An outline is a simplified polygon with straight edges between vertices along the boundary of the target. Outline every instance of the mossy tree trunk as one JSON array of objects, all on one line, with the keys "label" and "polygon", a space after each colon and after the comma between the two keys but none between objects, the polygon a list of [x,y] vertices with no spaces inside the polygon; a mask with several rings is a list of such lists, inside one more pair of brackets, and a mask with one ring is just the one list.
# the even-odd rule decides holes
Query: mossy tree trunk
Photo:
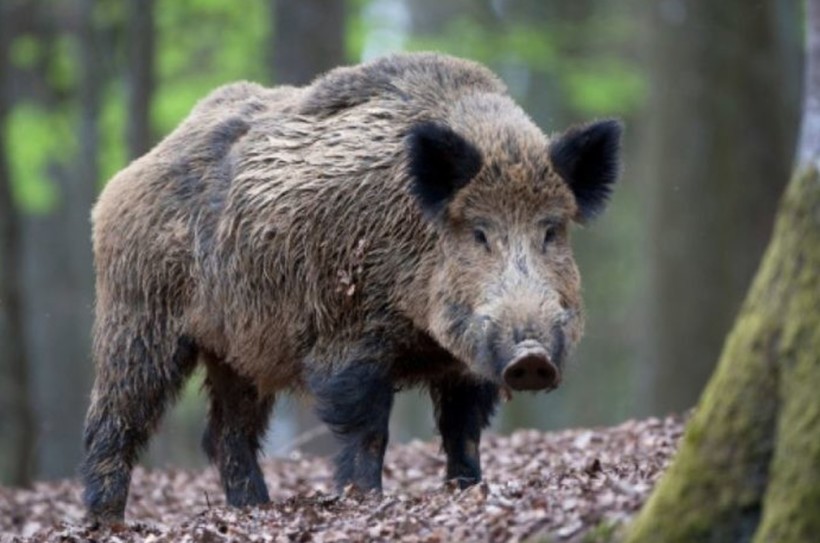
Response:
[{"label": "mossy tree trunk", "polygon": [[717,368],[684,435],[677,457],[625,537],[628,543],[657,542],[816,542],[820,531],[820,0],[809,0],[807,13],[809,41],[803,127],[797,166],[779,208],[773,236],[744,305],[725,346]]}]

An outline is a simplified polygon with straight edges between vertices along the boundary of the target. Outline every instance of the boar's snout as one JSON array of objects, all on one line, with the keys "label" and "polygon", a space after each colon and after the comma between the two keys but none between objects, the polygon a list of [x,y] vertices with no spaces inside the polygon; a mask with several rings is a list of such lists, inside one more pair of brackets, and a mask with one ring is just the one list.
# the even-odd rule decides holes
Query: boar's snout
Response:
[{"label": "boar's snout", "polygon": [[526,340],[517,345],[513,359],[505,366],[502,372],[502,376],[507,386],[516,391],[553,389],[557,387],[561,378],[559,369],[553,362],[544,346],[536,341]]}]

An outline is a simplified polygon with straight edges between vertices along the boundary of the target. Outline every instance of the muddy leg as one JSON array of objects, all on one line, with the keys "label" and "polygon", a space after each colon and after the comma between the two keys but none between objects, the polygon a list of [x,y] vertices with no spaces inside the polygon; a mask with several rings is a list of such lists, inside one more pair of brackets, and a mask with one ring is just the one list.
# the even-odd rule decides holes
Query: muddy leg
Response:
[{"label": "muddy leg", "polygon": [[206,361],[207,373],[206,386],[209,391],[211,400],[208,425],[203,438],[203,447],[210,460],[217,466],[228,505],[238,507],[269,503],[269,495],[257,457],[261,440],[266,429],[273,403],[273,397],[260,397],[254,385],[221,361],[208,357]]},{"label": "muddy leg", "polygon": [[350,483],[364,491],[381,489],[382,483],[381,479],[384,456],[388,440],[388,424],[394,393],[392,384],[376,362],[360,362],[348,366],[333,375],[312,379],[310,384],[317,401],[317,414],[331,429],[341,442],[342,448],[336,458],[336,485],[340,491]]},{"label": "muddy leg", "polygon": [[98,364],[91,405],[87,414],[84,434],[85,456],[80,471],[85,486],[83,497],[91,521],[109,524],[123,521],[132,468],[167,406],[176,396],[196,364],[196,348],[190,340],[183,338],[169,342],[157,337],[156,329],[151,332],[139,335],[112,334],[99,338],[95,348]]},{"label": "muddy leg", "polygon": [[434,403],[438,427],[447,459],[446,479],[457,480],[461,488],[465,488],[480,481],[482,477],[479,450],[481,431],[488,426],[497,405],[499,396],[498,387],[490,383],[481,383],[466,381],[442,381],[431,386],[431,393]]}]

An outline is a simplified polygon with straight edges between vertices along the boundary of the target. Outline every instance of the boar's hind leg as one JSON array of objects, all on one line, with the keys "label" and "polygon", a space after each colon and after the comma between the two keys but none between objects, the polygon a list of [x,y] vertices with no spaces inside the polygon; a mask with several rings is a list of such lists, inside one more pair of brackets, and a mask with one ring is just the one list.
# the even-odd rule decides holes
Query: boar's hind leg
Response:
[{"label": "boar's hind leg", "polygon": [[116,324],[109,330],[106,325],[117,321],[98,318],[94,349],[97,366],[97,373],[92,394],[92,401],[86,419],[84,438],[85,457],[80,469],[85,488],[83,496],[90,521],[108,524],[122,522],[129,488],[132,467],[156,426],[166,406],[176,395],[196,364],[196,349],[193,343],[185,337],[176,339],[163,333],[162,326],[148,324],[142,334],[134,333],[132,329]]},{"label": "boar's hind leg", "polygon": [[266,430],[274,396],[260,397],[253,383],[240,375],[222,361],[207,355],[205,359],[207,370],[206,386],[209,390],[211,399],[208,424],[203,439],[203,447],[210,460],[217,466],[228,505],[238,507],[269,503],[269,496],[257,457],[261,439]]},{"label": "boar's hind leg", "polygon": [[388,424],[393,401],[394,387],[378,363],[359,362],[345,367],[330,376],[316,376],[309,382],[317,401],[317,414],[331,429],[341,442],[342,448],[336,458],[336,485],[341,492],[349,483],[364,491],[380,490],[383,461],[388,439]]},{"label": "boar's hind leg", "polygon": [[464,381],[448,381],[432,384],[431,395],[434,402],[438,428],[442,436],[442,442],[447,458],[446,479],[457,480],[461,488],[465,488],[482,480],[479,452],[479,446],[482,429],[487,427],[498,403],[498,388],[495,384]]}]

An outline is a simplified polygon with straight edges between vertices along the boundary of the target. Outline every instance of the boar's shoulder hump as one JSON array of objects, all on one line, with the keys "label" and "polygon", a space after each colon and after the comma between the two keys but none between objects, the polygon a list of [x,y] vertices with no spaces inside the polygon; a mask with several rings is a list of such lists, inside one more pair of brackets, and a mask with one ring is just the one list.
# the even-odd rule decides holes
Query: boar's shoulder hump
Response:
[{"label": "boar's shoulder hump", "polygon": [[226,113],[250,115],[265,109],[275,108],[280,109],[285,108],[298,97],[300,90],[295,87],[282,85],[272,88],[268,88],[253,82],[239,81],[218,87],[198,102],[192,111],[191,117],[222,115]]},{"label": "boar's shoulder hump", "polygon": [[337,68],[318,78],[308,89],[300,109],[301,114],[322,117],[326,117],[374,100],[398,100],[403,102],[414,101],[421,98],[430,103],[443,99],[453,99],[461,93],[478,91],[507,94],[506,86],[488,69],[476,62],[433,53],[393,54],[362,65]]}]

